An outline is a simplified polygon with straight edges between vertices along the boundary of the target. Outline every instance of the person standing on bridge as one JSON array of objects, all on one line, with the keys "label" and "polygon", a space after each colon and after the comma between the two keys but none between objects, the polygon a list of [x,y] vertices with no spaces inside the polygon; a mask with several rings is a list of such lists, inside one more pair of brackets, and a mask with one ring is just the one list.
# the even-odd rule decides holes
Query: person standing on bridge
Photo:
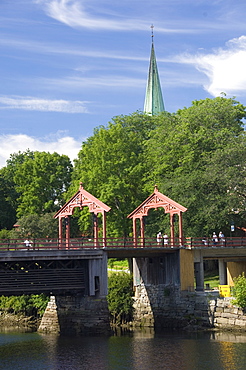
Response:
[{"label": "person standing on bridge", "polygon": [[165,233],[163,237],[164,243],[164,248],[166,246],[167,247],[169,242],[168,237],[169,236]]},{"label": "person standing on bridge", "polygon": [[225,239],[224,235],[222,231],[220,231],[219,236],[219,240],[222,247],[225,245]]},{"label": "person standing on bridge", "polygon": [[213,244],[213,246],[217,246],[218,242],[218,238],[215,232],[213,232],[212,240]]},{"label": "person standing on bridge", "polygon": [[24,245],[27,247],[31,247],[32,243],[32,242],[27,239],[24,241]]},{"label": "person standing on bridge", "polygon": [[162,240],[163,240],[161,231],[159,231],[157,235],[157,243],[159,246],[162,242]]}]

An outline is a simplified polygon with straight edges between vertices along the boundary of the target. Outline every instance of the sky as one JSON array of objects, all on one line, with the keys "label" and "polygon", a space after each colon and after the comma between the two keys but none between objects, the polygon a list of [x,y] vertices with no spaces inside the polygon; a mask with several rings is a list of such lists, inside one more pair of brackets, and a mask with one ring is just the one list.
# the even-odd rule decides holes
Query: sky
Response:
[{"label": "sky", "polygon": [[224,93],[246,105],[246,0],[122,0],[0,0],[0,167],[4,167],[11,154],[31,150],[55,152],[68,155],[72,161],[76,158],[83,141],[92,135],[95,128],[102,125],[106,126],[115,116],[126,115],[143,110],[151,47],[151,25],[154,26],[154,43],[165,108],[170,113],[192,105],[192,101],[219,96]]}]

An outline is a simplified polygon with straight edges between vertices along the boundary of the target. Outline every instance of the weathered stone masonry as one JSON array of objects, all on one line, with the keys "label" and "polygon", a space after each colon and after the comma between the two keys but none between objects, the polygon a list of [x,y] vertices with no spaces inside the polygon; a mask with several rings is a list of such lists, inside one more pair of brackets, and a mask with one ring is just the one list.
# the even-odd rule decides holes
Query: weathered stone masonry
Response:
[{"label": "weathered stone masonry", "polygon": [[98,334],[102,333],[104,334],[110,331],[109,313],[108,310],[106,298],[87,297],[81,296],[51,296],[50,301],[47,306],[46,310],[38,330],[41,332],[50,333],[80,334]]},{"label": "weathered stone masonry", "polygon": [[135,289],[134,303],[135,313],[134,322],[136,326],[148,326],[157,328],[166,327],[193,327],[229,329],[235,329],[246,330],[246,316],[241,309],[232,304],[232,298],[223,298],[215,297],[213,293],[180,292],[178,288],[162,285],[152,285],[146,286],[140,283]]}]

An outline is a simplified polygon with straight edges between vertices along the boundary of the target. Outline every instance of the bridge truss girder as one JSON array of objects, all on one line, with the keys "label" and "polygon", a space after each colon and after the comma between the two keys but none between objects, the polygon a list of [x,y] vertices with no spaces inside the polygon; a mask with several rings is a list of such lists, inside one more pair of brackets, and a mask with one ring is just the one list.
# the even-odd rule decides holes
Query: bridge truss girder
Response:
[{"label": "bridge truss girder", "polygon": [[83,295],[87,293],[88,289],[88,261],[84,260],[37,260],[33,261],[16,261],[0,262],[0,294],[7,295],[38,294],[42,293],[51,294],[72,294],[79,293]]}]

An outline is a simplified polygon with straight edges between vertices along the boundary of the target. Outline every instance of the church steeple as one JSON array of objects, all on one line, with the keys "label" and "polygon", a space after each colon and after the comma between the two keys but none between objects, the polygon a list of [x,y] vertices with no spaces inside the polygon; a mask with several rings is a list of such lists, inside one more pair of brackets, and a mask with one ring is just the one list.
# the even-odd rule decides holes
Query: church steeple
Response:
[{"label": "church steeple", "polygon": [[148,79],[146,89],[145,101],[144,106],[144,112],[149,114],[152,115],[165,111],[164,105],[161,88],[156,60],[154,48],[153,35],[153,26],[151,26],[152,30],[152,42],[150,62],[149,69]]}]

